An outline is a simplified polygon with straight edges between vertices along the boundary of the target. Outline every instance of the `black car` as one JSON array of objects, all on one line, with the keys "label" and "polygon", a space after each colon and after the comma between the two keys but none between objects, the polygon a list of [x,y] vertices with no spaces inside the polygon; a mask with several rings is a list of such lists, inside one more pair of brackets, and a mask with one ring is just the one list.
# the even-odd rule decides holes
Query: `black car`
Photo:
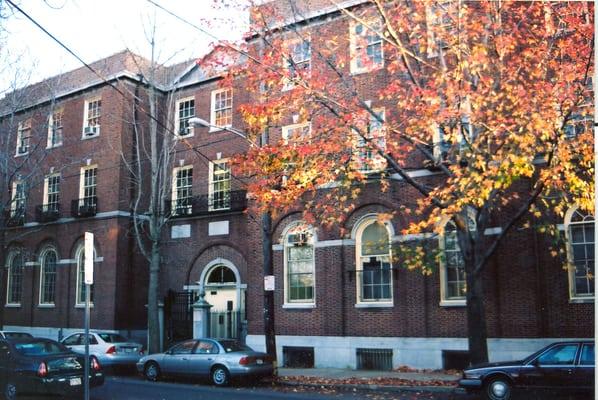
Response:
[{"label": "black car", "polygon": [[590,394],[594,387],[594,340],[583,340],[552,343],[521,361],[493,363],[475,366],[465,370],[459,384],[469,392],[482,391],[486,399],[493,400],[507,400],[512,398],[513,392],[521,390],[530,390],[537,393],[549,393],[557,395],[566,395]]},{"label": "black car", "polygon": [[[84,362],[84,357],[75,353],[56,341],[40,338],[30,338],[26,339],[16,339],[0,340],[0,395],[2,399],[11,400],[22,394],[35,394],[69,396],[79,395],[83,392]],[[98,386],[104,384],[104,375],[98,360],[92,357],[90,361],[90,387]]]}]

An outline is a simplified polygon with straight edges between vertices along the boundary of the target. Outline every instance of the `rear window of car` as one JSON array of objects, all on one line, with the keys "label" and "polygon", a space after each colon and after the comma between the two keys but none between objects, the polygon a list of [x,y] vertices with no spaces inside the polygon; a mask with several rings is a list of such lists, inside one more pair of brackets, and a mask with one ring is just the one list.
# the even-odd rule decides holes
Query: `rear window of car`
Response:
[{"label": "rear window of car", "polygon": [[253,351],[251,348],[236,341],[230,340],[231,341],[225,340],[224,341],[220,341],[220,343],[225,350],[226,353],[242,351]]},{"label": "rear window of car", "polygon": [[65,347],[56,342],[42,341],[30,341],[32,342],[20,343],[15,343],[14,346],[16,351],[21,354],[27,356],[49,355],[63,353],[69,350],[65,348]]},{"label": "rear window of car", "polygon": [[4,332],[5,337],[8,338],[32,338],[33,336],[31,334],[22,332]]},{"label": "rear window of car", "polygon": [[108,343],[120,343],[127,342],[128,340],[122,336],[117,334],[99,333],[98,336],[103,340]]}]

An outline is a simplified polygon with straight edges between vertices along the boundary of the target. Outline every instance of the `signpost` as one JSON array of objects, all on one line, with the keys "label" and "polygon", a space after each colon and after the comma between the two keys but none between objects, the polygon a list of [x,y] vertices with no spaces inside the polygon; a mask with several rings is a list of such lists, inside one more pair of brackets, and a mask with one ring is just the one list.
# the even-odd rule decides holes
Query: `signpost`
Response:
[{"label": "signpost", "polygon": [[84,273],[85,295],[85,337],[84,380],[84,400],[89,400],[89,375],[90,371],[89,352],[89,336],[90,314],[90,290],[93,283],[94,246],[93,245],[94,237],[93,233],[85,232],[84,239]]}]

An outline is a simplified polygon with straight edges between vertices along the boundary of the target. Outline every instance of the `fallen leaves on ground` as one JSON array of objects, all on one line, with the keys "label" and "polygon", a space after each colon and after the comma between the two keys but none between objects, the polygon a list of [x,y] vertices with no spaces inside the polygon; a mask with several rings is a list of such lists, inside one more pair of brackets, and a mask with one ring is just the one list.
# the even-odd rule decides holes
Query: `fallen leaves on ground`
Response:
[{"label": "fallen leaves on ground", "polygon": [[282,377],[277,377],[275,383],[291,383],[328,386],[343,385],[367,385],[390,386],[456,386],[456,382],[435,379],[427,380],[416,380],[400,378],[386,377],[364,378],[357,377],[349,378],[328,378],[304,376],[286,376]]}]

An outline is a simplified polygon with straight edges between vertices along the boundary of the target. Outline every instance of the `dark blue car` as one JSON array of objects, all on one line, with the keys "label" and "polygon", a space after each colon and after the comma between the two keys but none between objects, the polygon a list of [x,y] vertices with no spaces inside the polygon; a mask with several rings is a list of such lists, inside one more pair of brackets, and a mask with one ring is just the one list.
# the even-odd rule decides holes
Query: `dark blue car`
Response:
[{"label": "dark blue car", "polygon": [[[0,340],[0,394],[2,399],[9,400],[15,399],[22,394],[70,396],[79,396],[83,393],[84,357],[75,353],[56,341],[40,338],[27,338],[29,339]],[[104,384],[104,375],[97,359],[90,358],[90,387],[98,386]]]},{"label": "dark blue car", "polygon": [[469,392],[481,392],[487,400],[508,400],[512,398],[513,392],[527,390],[538,394],[543,393],[549,393],[553,395],[582,395],[591,393],[594,387],[595,361],[593,340],[583,340],[552,343],[521,361],[493,363],[475,366],[465,370],[459,384]]}]

